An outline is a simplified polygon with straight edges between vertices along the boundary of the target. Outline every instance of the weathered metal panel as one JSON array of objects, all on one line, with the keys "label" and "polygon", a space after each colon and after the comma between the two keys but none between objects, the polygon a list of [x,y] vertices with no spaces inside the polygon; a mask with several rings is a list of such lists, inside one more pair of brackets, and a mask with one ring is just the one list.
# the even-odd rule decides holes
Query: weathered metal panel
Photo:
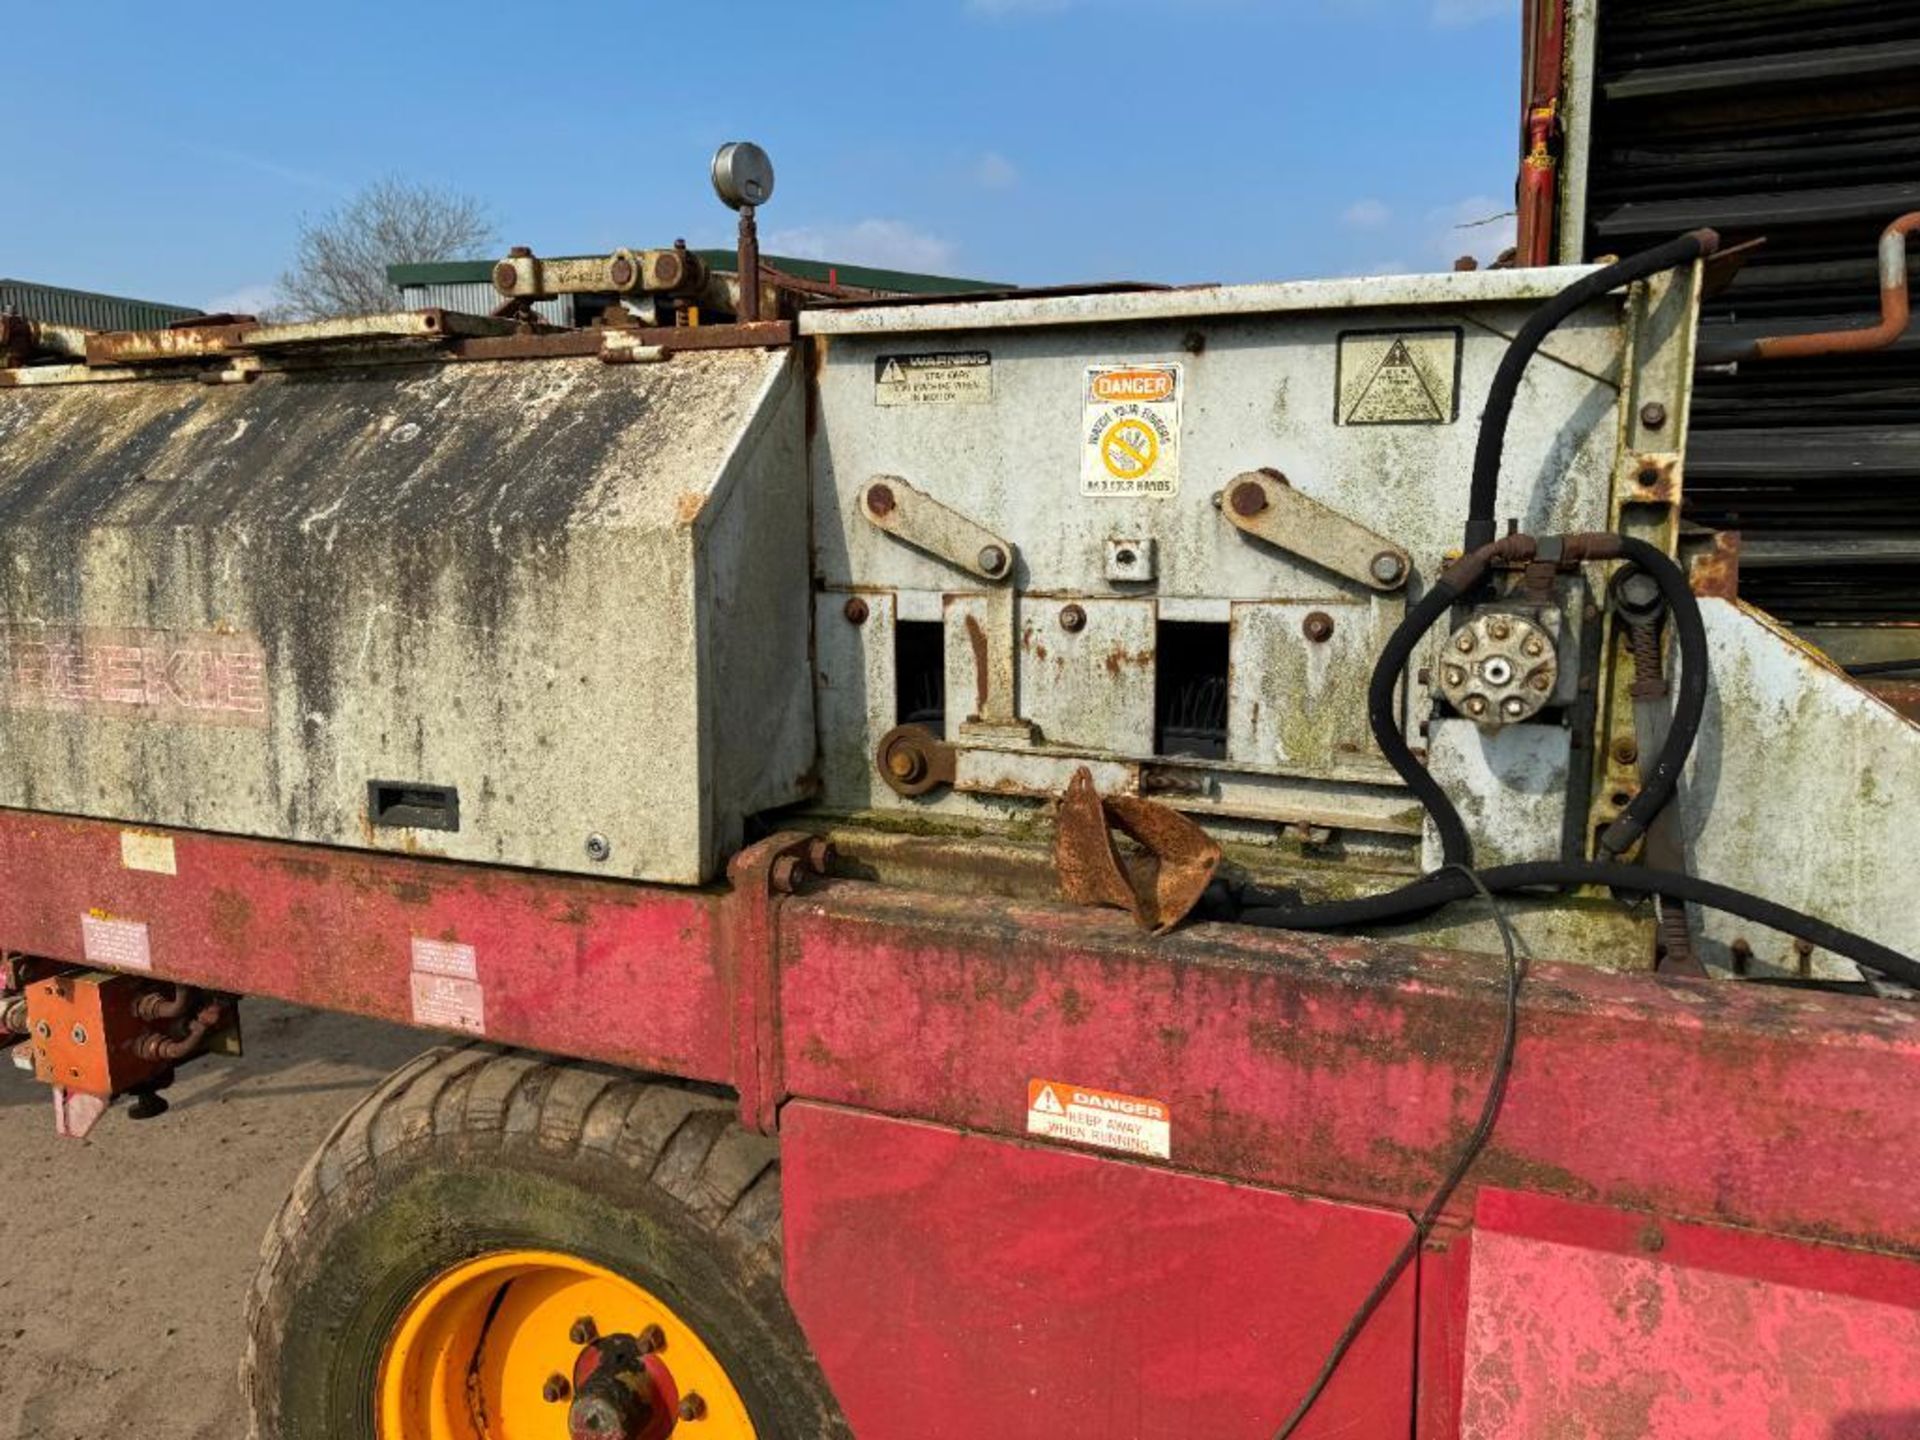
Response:
[{"label": "weathered metal panel", "polygon": [[[1203,926],[1151,940],[1121,917],[1044,905],[892,892],[871,885],[837,885],[784,903],[782,984],[787,1088],[795,1095],[1009,1137],[1025,1134],[1029,1079],[1048,1076],[1159,1101],[1170,1109],[1173,1166],[1389,1208],[1417,1211],[1428,1200],[1478,1115],[1501,1028],[1502,965],[1498,958],[1369,941]],[[1920,1018],[1907,1003],[1703,982],[1670,982],[1541,960],[1528,967],[1513,1077],[1493,1138],[1456,1200],[1466,1215],[1484,1183],[1920,1255],[1920,1196],[1910,1181],[1920,1110],[1888,1101],[1920,1083]]]},{"label": "weathered metal panel", "polygon": [[[1177,702],[1138,714],[1142,697],[1208,697],[1225,731],[1226,757],[1172,778],[1155,797],[1198,815],[1407,835],[1417,822],[1371,743],[1363,703],[1374,657],[1398,610],[1436,575],[1460,537],[1479,405],[1512,334],[1537,302],[1584,271],[1553,270],[1008,299],[806,313],[800,328],[816,337],[817,422],[811,449],[817,576],[833,589],[890,591],[904,617],[947,597],[947,739],[963,748],[953,789],[911,799],[840,781],[871,760],[883,730],[824,729],[824,804],[840,811],[876,806],[959,820],[982,818],[975,787],[1030,795],[1065,763],[1034,751],[1074,751],[1121,778],[1156,760]],[[1618,461],[1626,324],[1612,298],[1570,320],[1530,368],[1506,451],[1500,508],[1533,534],[1605,528]],[[1069,604],[1084,612],[1116,602],[1154,604],[1159,622],[1222,627],[1128,648],[1129,688],[1061,669],[1074,637],[1053,623]],[[1144,447],[1177,459],[1177,476],[1148,487],[1087,477],[1098,380],[1114,372],[1160,388],[1135,408]],[[1007,572],[986,572],[992,605],[971,562],[984,540],[948,554],[872,510],[877,485],[898,501],[930,502],[1013,554]],[[1254,482],[1325,525],[1282,522],[1253,535],[1224,492]],[[1395,409],[1369,397],[1370,375],[1410,349],[1432,357]],[[1427,718],[1426,692],[1409,668],[1408,726]],[[1134,552],[1134,568],[1111,569],[1118,549]],[[987,709],[992,731],[961,728]]]},{"label": "weathered metal panel", "polygon": [[1460,1440],[1552,1435],[1567,1440],[1754,1440],[1908,1440],[1920,1432],[1920,1374],[1911,1362],[1920,1345],[1920,1268],[1909,1261],[1489,1190],[1481,1195],[1472,1247]]},{"label": "weathered metal panel", "polygon": [[[1700,602],[1708,633],[1712,694],[1678,799],[1689,860],[1697,874],[1825,918],[1907,954],[1920,954],[1920,908],[1914,897],[1920,866],[1915,797],[1920,795],[1920,725],[1844,674],[1833,663],[1765,615],[1741,602],[1707,598]],[[1705,959],[1718,966],[1734,968],[1733,946],[1744,941],[1750,953],[1738,966],[1755,974],[1859,978],[1858,966],[1838,956],[1798,948],[1791,938],[1736,918],[1695,909],[1691,917]]]},{"label": "weathered metal panel", "polygon": [[[0,641],[7,650],[0,704],[0,803],[152,823],[681,882],[705,880],[739,839],[743,814],[805,794],[813,747],[805,610],[790,603],[807,585],[801,395],[785,353],[734,351],[681,356],[654,366],[577,361],[400,365],[267,375],[244,387],[168,381],[0,390]],[[377,825],[371,783],[458,788],[458,828]]]},{"label": "weathered metal panel", "polygon": [[[878,1440],[1060,1440],[1060,1436],[1136,1440],[1268,1440],[1306,1389],[1333,1338],[1412,1230],[1405,1215],[1341,1205],[964,1134],[948,1129],[798,1102],[782,1116],[782,1171],[788,1295],[854,1432]],[[1407,1436],[1412,1412],[1414,1275],[1407,1272],[1388,1296],[1300,1436]]]}]

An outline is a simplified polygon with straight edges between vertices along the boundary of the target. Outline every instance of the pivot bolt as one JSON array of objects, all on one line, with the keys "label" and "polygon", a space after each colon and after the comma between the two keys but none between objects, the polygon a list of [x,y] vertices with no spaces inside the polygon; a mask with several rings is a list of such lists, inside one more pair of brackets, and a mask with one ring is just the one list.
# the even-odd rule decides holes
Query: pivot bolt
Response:
[{"label": "pivot bolt", "polygon": [[1396,551],[1384,550],[1375,555],[1370,564],[1370,573],[1377,582],[1384,585],[1392,585],[1397,583],[1405,576],[1406,562],[1404,557]]},{"label": "pivot bolt", "polygon": [[1659,402],[1650,402],[1642,406],[1640,418],[1643,425],[1650,429],[1660,429],[1666,424],[1668,416],[1667,408]]},{"label": "pivot bolt", "polygon": [[1315,610],[1306,615],[1302,622],[1302,632],[1309,641],[1316,643],[1324,643],[1334,635],[1335,626],[1332,618],[1327,612]]},{"label": "pivot bolt", "polygon": [[595,1320],[590,1315],[576,1319],[569,1331],[569,1339],[572,1344],[584,1346],[594,1343],[598,1338],[599,1334]]},{"label": "pivot bolt", "polygon": [[976,558],[979,569],[989,575],[997,575],[1004,571],[1008,563],[1006,551],[997,545],[989,545],[981,548]]},{"label": "pivot bolt", "polygon": [[883,483],[877,483],[870,486],[866,495],[867,508],[876,516],[884,516],[889,514],[895,509],[896,500],[891,487]]},{"label": "pivot bolt", "polygon": [[1228,501],[1234,513],[1242,517],[1253,517],[1268,508],[1268,501],[1264,488],[1256,481],[1245,481],[1235,485],[1230,492]]},{"label": "pivot bolt", "polygon": [[545,1382],[542,1389],[543,1400],[548,1403],[558,1403],[567,1399],[571,1391],[570,1383],[566,1378],[558,1374],[553,1374]]},{"label": "pivot bolt", "polygon": [[1059,622],[1062,629],[1070,633],[1077,633],[1084,629],[1087,618],[1084,608],[1078,604],[1068,604],[1059,611]]},{"label": "pivot bolt", "polygon": [[843,608],[844,617],[850,623],[857,626],[864,624],[869,617],[869,604],[863,597],[855,596],[847,600]]}]

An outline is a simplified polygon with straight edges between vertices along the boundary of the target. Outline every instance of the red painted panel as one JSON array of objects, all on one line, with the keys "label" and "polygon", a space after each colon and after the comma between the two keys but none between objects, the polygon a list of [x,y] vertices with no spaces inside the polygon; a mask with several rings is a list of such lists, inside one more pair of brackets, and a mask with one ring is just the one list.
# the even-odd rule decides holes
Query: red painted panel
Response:
[{"label": "red painted panel", "polygon": [[729,1021],[715,935],[718,896],[700,893],[172,831],[176,875],[124,868],[117,825],[0,810],[0,946],[59,960],[84,961],[81,916],[95,911],[144,925],[153,974],[194,984],[292,1000],[402,1022],[413,1020],[413,939],[471,945],[489,1038],[709,1080],[730,1078]]},{"label": "red painted panel", "polygon": [[[1479,1110],[1501,1023],[1499,959],[1366,941],[1200,926],[1155,940],[1122,918],[1047,906],[918,895],[847,883],[789,901],[781,917],[787,1087],[795,1095],[1006,1135],[1024,1133],[1027,1080],[1038,1075],[1153,1097],[1172,1106],[1174,1166],[1399,1210],[1424,1205]],[[1910,1157],[1920,1153],[1920,1106],[1888,1102],[1920,1091],[1920,1021],[1905,1003],[1606,972],[1540,961],[1529,968],[1514,1078],[1490,1146],[1459,1197],[1465,1216],[1481,1183],[1920,1253],[1920,1195]]]},{"label": "red painted panel", "polygon": [[[1334,1338],[1412,1229],[1405,1217],[796,1101],[782,1115],[788,1291],[859,1440],[1268,1440],[1310,1382]],[[1411,1423],[1413,1283],[1409,1272],[1383,1304],[1300,1435],[1405,1439]]]},{"label": "red painted panel", "polygon": [[1462,1440],[1550,1434],[1570,1440],[1652,1437],[1656,1440],[1913,1440],[1920,1430],[1920,1268],[1897,1258],[1707,1226],[1683,1225],[1532,1196],[1483,1191],[1473,1247]]}]

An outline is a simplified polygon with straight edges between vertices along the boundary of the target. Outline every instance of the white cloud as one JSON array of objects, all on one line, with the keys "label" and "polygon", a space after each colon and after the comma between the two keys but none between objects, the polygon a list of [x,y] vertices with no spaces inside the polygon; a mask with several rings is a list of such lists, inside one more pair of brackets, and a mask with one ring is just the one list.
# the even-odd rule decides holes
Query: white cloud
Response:
[{"label": "white cloud", "polygon": [[770,232],[764,239],[765,250],[773,254],[784,254],[800,258],[870,265],[885,268],[940,272],[952,265],[958,248],[952,243],[899,220],[871,218],[847,224],[794,227]]},{"label": "white cloud", "polygon": [[1007,189],[1018,183],[1019,170],[1008,158],[996,151],[988,151],[981,154],[971,167],[971,174],[976,184],[985,189]]},{"label": "white cloud", "polygon": [[261,282],[242,286],[206,301],[204,309],[213,314],[227,313],[259,315],[274,308],[277,300],[277,289],[271,282]]},{"label": "white cloud", "polygon": [[1472,253],[1484,264],[1515,243],[1517,224],[1511,202],[1482,195],[1474,195],[1428,212],[1427,223],[1433,258],[1450,264],[1460,256]]},{"label": "white cloud", "polygon": [[1387,205],[1376,199],[1363,199],[1353,203],[1341,215],[1342,224],[1355,229],[1379,229],[1392,219],[1392,211]]},{"label": "white cloud", "polygon": [[1518,19],[1518,0],[1433,0],[1432,19],[1434,24],[1443,28],[1458,28],[1493,19]]}]

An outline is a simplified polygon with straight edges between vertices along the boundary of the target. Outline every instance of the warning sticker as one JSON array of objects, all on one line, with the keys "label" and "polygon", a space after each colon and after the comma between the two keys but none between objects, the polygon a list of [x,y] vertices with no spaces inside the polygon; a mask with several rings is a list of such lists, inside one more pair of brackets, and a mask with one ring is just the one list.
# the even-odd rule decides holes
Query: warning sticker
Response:
[{"label": "warning sticker", "polygon": [[923,354],[887,354],[875,358],[875,404],[882,406],[933,404],[984,404],[992,399],[992,364],[990,351],[970,351]]},{"label": "warning sticker", "polygon": [[1081,490],[1082,496],[1169,498],[1179,493],[1181,366],[1176,363],[1089,367],[1084,400],[1083,455]]},{"label": "warning sticker", "polygon": [[411,939],[412,968],[415,972],[449,976],[473,980],[477,979],[477,961],[475,948],[471,945],[452,941],[431,939],[416,936]]},{"label": "warning sticker", "polygon": [[485,1033],[484,991],[477,981],[416,971],[411,976],[413,1022],[423,1026],[481,1034]]},{"label": "warning sticker", "polygon": [[122,970],[151,970],[152,964],[148,926],[141,922],[106,918],[86,913],[81,919],[84,958],[91,964]]},{"label": "warning sticker", "polygon": [[169,875],[177,875],[177,863],[173,838],[169,836],[129,830],[123,830],[120,837],[123,868]]},{"label": "warning sticker", "polygon": [[1336,422],[1343,425],[1415,424],[1450,424],[1457,420],[1461,334],[1457,328],[1345,333],[1339,338]]},{"label": "warning sticker", "polygon": [[1159,1101],[1034,1078],[1029,1083],[1027,1130],[1029,1134],[1127,1153],[1170,1159],[1170,1110]]}]

